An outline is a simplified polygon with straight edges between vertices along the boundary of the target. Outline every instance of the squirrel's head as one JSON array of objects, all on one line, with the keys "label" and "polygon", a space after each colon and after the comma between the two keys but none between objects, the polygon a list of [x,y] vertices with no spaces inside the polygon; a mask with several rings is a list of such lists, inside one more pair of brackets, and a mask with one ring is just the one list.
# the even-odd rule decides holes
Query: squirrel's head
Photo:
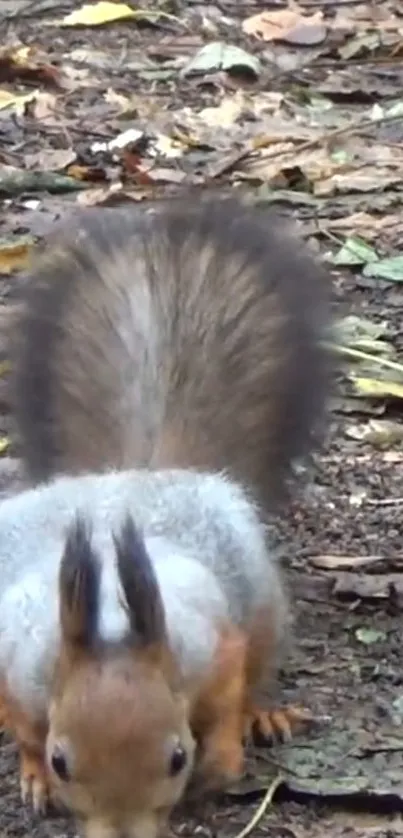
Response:
[{"label": "squirrel's head", "polygon": [[118,574],[130,628],[126,637],[118,644],[102,642],[99,630],[100,568],[87,526],[78,518],[68,535],[60,569],[60,602],[61,648],[55,675],[46,748],[47,763],[55,796],[70,808],[83,824],[87,838],[154,838],[183,792],[193,765],[194,744],[188,723],[186,701],[179,689],[179,678],[168,643],[163,603],[155,575],[142,539],[129,517],[114,540]]}]

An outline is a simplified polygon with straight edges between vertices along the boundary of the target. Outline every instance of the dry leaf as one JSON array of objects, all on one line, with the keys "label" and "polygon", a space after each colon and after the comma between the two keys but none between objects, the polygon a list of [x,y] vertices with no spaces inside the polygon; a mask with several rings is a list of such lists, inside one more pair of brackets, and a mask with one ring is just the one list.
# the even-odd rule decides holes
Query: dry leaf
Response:
[{"label": "dry leaf", "polygon": [[382,380],[351,375],[350,378],[354,386],[356,392],[360,395],[372,398],[392,398],[403,399],[403,384],[394,381]]},{"label": "dry leaf", "polygon": [[324,554],[311,557],[310,562],[313,566],[319,569],[332,571],[337,570],[355,570],[362,568],[386,565],[388,561],[382,557],[377,555],[357,556],[347,556],[328,554]]},{"label": "dry leaf", "polygon": [[4,453],[9,447],[10,445],[10,441],[8,437],[2,436],[4,437],[0,437],[0,455]]},{"label": "dry leaf", "polygon": [[107,0],[101,0],[98,3],[85,5],[67,15],[60,23],[60,25],[67,26],[96,26],[115,21],[132,18],[136,16],[135,11],[125,4],[112,2],[107,2]]},{"label": "dry leaf", "polygon": [[21,270],[27,266],[29,257],[29,252],[35,241],[30,237],[23,237],[10,241],[0,242],[0,273],[6,274],[10,274],[17,270]]},{"label": "dry leaf", "polygon": [[326,38],[326,27],[323,21],[323,15],[320,10],[309,17],[289,9],[282,9],[274,11],[266,11],[253,16],[245,20],[242,25],[242,29],[246,34],[255,36],[266,41],[273,41],[280,40],[303,45],[311,45],[320,43]]},{"label": "dry leaf", "polygon": [[45,149],[33,154],[29,154],[25,155],[25,160],[26,168],[34,170],[38,169],[42,171],[62,171],[76,159],[76,153],[73,149],[70,148],[66,149]]},{"label": "dry leaf", "polygon": [[0,110],[10,107],[14,107],[17,111],[21,112],[24,110],[24,106],[35,98],[37,94],[37,91],[33,91],[27,94],[13,93],[7,90],[0,89]]},{"label": "dry leaf", "polygon": [[31,46],[20,46],[16,47],[6,47],[0,48],[0,77],[1,81],[11,82],[15,80],[55,84],[59,85],[61,74],[60,68],[48,63],[46,57],[40,54],[38,50]]}]

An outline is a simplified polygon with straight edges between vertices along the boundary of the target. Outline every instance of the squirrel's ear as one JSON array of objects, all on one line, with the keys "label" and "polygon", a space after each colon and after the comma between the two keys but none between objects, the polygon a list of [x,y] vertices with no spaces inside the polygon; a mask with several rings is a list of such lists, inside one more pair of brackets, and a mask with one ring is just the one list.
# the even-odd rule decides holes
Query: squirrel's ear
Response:
[{"label": "squirrel's ear", "polygon": [[98,624],[100,569],[100,565],[91,543],[91,531],[89,525],[78,516],[69,528],[59,573],[60,621],[63,642],[73,650],[77,651],[88,649],[92,644],[97,634]]},{"label": "squirrel's ear", "polygon": [[131,631],[131,638],[137,646],[146,647],[150,645],[165,643],[166,635],[165,613],[161,595],[156,576],[142,537],[136,528],[131,517],[127,516],[118,535],[114,535],[114,540],[117,558],[118,571],[126,602]]}]

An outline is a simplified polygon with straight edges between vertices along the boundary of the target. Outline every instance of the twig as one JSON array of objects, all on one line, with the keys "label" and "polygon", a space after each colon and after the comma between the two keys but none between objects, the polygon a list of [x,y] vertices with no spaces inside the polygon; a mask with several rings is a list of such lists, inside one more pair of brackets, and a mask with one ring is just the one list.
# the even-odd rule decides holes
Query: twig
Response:
[{"label": "twig", "polygon": [[392,506],[399,505],[403,504],[403,497],[397,497],[395,498],[389,498],[371,499],[367,499],[366,502],[368,505],[375,506]]},{"label": "twig", "polygon": [[240,832],[236,834],[235,838],[246,838],[252,831],[265,813],[270,804],[272,803],[273,797],[278,787],[283,783],[284,779],[283,774],[279,773],[275,778],[268,789],[261,803],[249,822]]},{"label": "twig", "polygon": [[[388,124],[396,122],[401,123],[402,119],[402,115],[388,114],[376,120],[368,118],[360,121],[352,122],[347,125],[334,129],[317,137],[304,141],[302,144],[286,151],[282,150],[275,151],[271,157],[292,155],[315,148],[316,146],[327,143],[330,141],[350,133],[355,133],[363,129],[376,127],[383,124]],[[255,150],[262,148],[269,144],[266,138],[258,138],[255,142]],[[270,143],[273,138],[270,137]]]}]

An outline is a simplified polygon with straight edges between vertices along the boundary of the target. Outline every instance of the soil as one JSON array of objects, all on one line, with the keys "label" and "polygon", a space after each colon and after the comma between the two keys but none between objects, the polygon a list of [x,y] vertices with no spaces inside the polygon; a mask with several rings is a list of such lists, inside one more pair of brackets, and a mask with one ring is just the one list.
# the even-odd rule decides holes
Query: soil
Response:
[{"label": "soil", "polygon": [[[253,831],[255,835],[298,836],[398,835],[402,833],[403,741],[401,735],[403,682],[401,601],[388,577],[401,556],[401,515],[403,500],[403,470],[398,446],[379,451],[346,435],[353,418],[331,410],[325,449],[316,457],[305,492],[298,491],[287,514],[277,524],[295,616],[294,645],[281,684],[281,696],[312,708],[319,720],[315,731],[296,739],[295,748],[284,745],[256,749],[250,760],[247,782],[236,793],[177,814],[172,827],[176,834],[235,836],[250,821],[279,764],[287,764],[291,773]],[[41,27],[41,18],[16,16],[8,23],[8,37],[13,30],[23,42],[39,44],[49,55],[87,46],[90,37],[92,50],[109,50],[114,55],[120,50],[149,48],[153,36],[148,30],[128,31],[123,24],[113,29],[63,31],[63,37]],[[0,835],[39,838],[75,833],[70,821],[62,817],[35,819],[20,802],[15,745],[4,736],[0,748]],[[334,311],[363,314],[377,322],[386,319],[393,333],[399,333],[402,314],[389,289],[358,287],[352,274],[334,278]],[[327,556],[376,556],[386,561],[375,579],[367,569],[340,576],[340,568],[320,569],[317,560]],[[86,143],[94,114],[91,101],[92,89],[84,90],[69,98],[69,107],[76,110],[81,142]],[[18,489],[18,463],[12,449],[1,462],[0,488],[5,494]],[[51,213],[72,201],[71,197],[43,195],[42,200]],[[3,223],[3,235],[16,229],[19,207],[13,202]],[[4,312],[13,299],[18,280],[3,279]],[[24,149],[40,147],[41,138],[33,129],[24,136]],[[179,103],[185,92],[176,88],[169,91],[169,107]],[[380,632],[367,643],[360,641],[360,629]],[[117,85],[117,75],[111,71],[108,79],[102,78],[102,88]],[[1,422],[3,432],[10,430],[10,419],[5,405]],[[132,78],[119,76],[120,88],[134,84]],[[364,596],[361,585],[372,579],[371,593]],[[384,761],[384,751],[393,752],[394,763]],[[73,4],[65,3],[57,7],[58,16]],[[187,95],[200,98],[202,92],[194,87]],[[345,594],[337,590],[343,581]]]}]

